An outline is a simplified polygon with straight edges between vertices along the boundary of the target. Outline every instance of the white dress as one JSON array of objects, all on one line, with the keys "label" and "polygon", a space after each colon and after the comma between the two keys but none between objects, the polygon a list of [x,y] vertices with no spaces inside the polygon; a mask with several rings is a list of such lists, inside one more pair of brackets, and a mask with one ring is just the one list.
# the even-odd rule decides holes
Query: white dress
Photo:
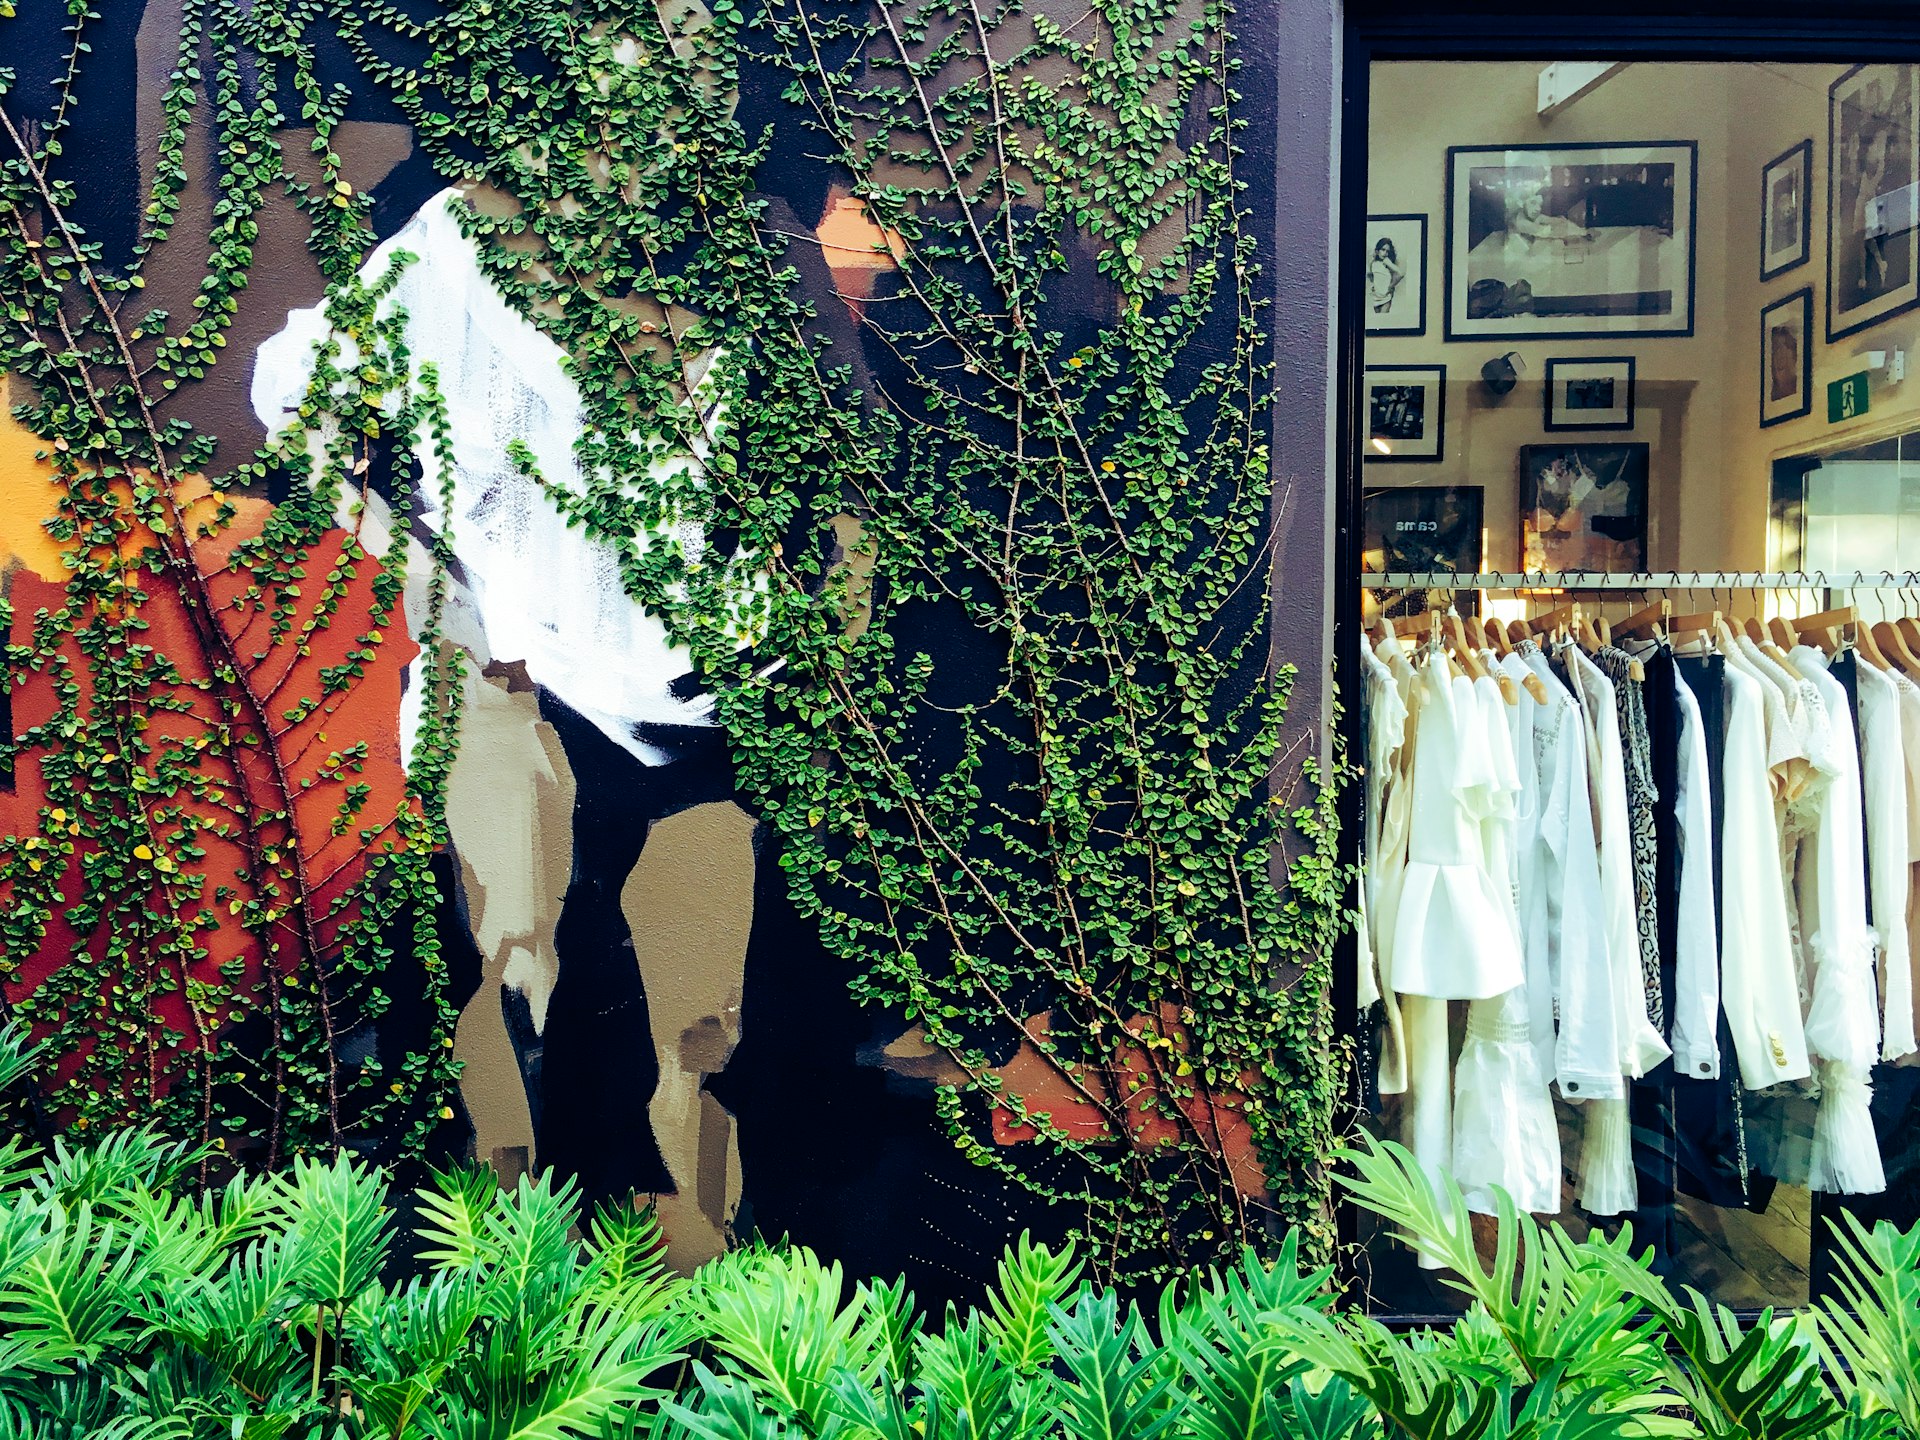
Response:
[{"label": "white dress", "polygon": [[1482,998],[1508,990],[1521,981],[1521,964],[1513,929],[1499,921],[1503,892],[1487,873],[1480,820],[1490,804],[1484,792],[1496,783],[1484,742],[1472,681],[1451,676],[1445,655],[1435,651],[1419,665],[1410,787],[1412,814],[1407,863],[1387,879],[1381,898],[1381,928],[1388,937],[1388,973],[1381,982],[1399,995],[1407,1070],[1402,1139],[1436,1184],[1452,1163],[1452,1084],[1448,1000]]},{"label": "white dress", "polygon": [[[1473,1210],[1494,1213],[1493,1187],[1504,1189],[1523,1210],[1552,1214],[1560,1209],[1560,1154],[1558,1130],[1548,1089],[1534,1046],[1527,981],[1498,996],[1474,1000],[1469,1007],[1466,1038],[1454,1074],[1452,1171]],[[1507,706],[1494,679],[1482,678],[1471,687],[1480,711],[1481,735],[1491,762],[1492,782],[1475,792],[1481,798],[1483,854],[1490,877],[1510,876],[1517,887],[1520,865],[1513,845],[1522,797],[1530,791],[1512,749],[1513,734],[1520,729],[1531,744],[1531,711],[1539,708],[1531,698]],[[1484,922],[1510,928],[1518,939],[1519,920],[1510,888],[1498,915]]]},{"label": "white dress", "polygon": [[1800,914],[1810,993],[1805,1029],[1821,1091],[1813,1137],[1808,1184],[1815,1190],[1849,1194],[1879,1193],[1885,1189],[1884,1172],[1870,1113],[1871,1071],[1878,1052],[1878,1010],[1875,999],[1874,938],[1867,922],[1861,781],[1851,714],[1844,689],[1828,674],[1826,656],[1808,646],[1797,646],[1789,653],[1797,668],[1820,689],[1833,742],[1829,750],[1836,772],[1813,816],[1812,830],[1799,855]]},{"label": "white dress", "polygon": [[1389,881],[1381,901],[1382,927],[1388,930],[1392,987],[1402,996],[1417,995],[1440,999],[1476,999],[1499,995],[1519,984],[1523,977],[1518,944],[1509,926],[1488,922],[1501,912],[1507,881],[1496,886],[1484,863],[1477,791],[1492,782],[1485,742],[1478,734],[1477,707],[1471,682],[1450,677],[1445,656],[1435,653],[1421,667],[1411,786],[1411,825],[1406,864]]}]

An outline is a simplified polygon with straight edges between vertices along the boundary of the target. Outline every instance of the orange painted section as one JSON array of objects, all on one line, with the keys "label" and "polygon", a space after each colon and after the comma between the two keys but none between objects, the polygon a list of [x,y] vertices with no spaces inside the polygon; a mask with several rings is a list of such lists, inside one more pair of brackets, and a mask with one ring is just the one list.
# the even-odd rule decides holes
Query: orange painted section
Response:
[{"label": "orange painted section", "polygon": [[[1050,1011],[1026,1021],[1027,1036],[1014,1056],[995,1072],[1028,1114],[1047,1114],[1051,1125],[1071,1139],[1093,1144],[1116,1143],[1102,1112],[1110,1093],[1101,1072],[1079,1064],[1063,1068],[1041,1050],[1050,1030]],[[1156,1017],[1132,1016],[1111,1053],[1110,1066],[1127,1097],[1125,1109],[1128,1143],[1142,1152],[1182,1140],[1182,1124],[1165,1115],[1149,1047],[1160,1051],[1160,1066],[1177,1067],[1190,1050],[1191,1039],[1175,1005],[1162,1001]],[[1247,1096],[1238,1089],[1220,1089],[1208,1095],[1196,1085],[1193,1093],[1175,1094],[1171,1099],[1200,1145],[1222,1161],[1238,1194],[1250,1198],[1266,1195],[1268,1187],[1244,1110]],[[1007,1107],[995,1106],[991,1115],[993,1140],[1003,1146],[1032,1142],[1040,1136],[1036,1126],[1017,1120]]]},{"label": "orange painted section", "polygon": [[[246,795],[260,830],[251,843],[229,814],[184,789],[136,788],[124,760],[89,785],[82,776],[58,806],[50,796],[49,771],[69,763],[62,748],[21,747],[12,791],[0,794],[0,827],[11,837],[38,836],[40,852],[62,864],[59,895],[41,945],[3,984],[12,1005],[56,985],[69,1013],[94,1007],[100,1041],[120,1050],[115,1083],[133,1114],[144,1097],[166,1094],[194,1049],[214,1050],[236,1014],[228,1008],[200,1030],[182,991],[193,980],[222,991],[247,990],[262,980],[270,951],[284,975],[312,984],[302,913],[322,968],[335,962],[352,907],[334,906],[366,873],[362,828],[386,827],[373,846],[399,846],[389,823],[406,796],[398,731],[404,665],[417,654],[398,611],[377,627],[381,640],[362,647],[361,638],[374,630],[373,583],[381,568],[371,556],[356,562],[328,626],[314,630],[301,655],[294,639],[268,643],[268,617],[232,606],[253,579],[245,568],[229,568],[236,546],[262,533],[272,511],[264,501],[236,499],[234,520],[216,536],[191,541],[193,576],[139,567],[132,581],[144,595],[136,640],[173,665],[178,675],[151,679],[148,704],[97,712],[88,661],[71,633],[61,645],[85,724],[192,757],[199,773],[229,795]],[[111,915],[77,932],[67,911],[83,894],[94,821],[139,798],[144,802],[150,882],[144,907],[173,918],[201,950],[182,975],[142,976],[143,957]],[[9,418],[0,433],[0,544],[11,567],[12,643],[33,644],[36,612],[68,604],[65,558],[42,524],[58,498],[51,472]],[[314,614],[347,536],[332,529],[304,556],[294,626]],[[16,737],[57,714],[53,672],[28,671],[12,693]],[[343,694],[302,722],[284,718],[299,698],[320,695],[322,670],[365,648],[374,656]],[[152,998],[144,1035],[109,1023],[108,986],[144,978]],[[301,857],[296,871],[312,895],[304,909],[258,865],[255,852]],[[184,478],[177,493],[191,532],[219,509],[202,478]],[[321,774],[331,754],[362,740],[369,751],[359,771],[331,780]],[[340,836],[330,833],[347,782],[370,786],[363,808]],[[264,744],[198,744],[224,723],[234,735],[260,732],[252,716],[265,712]],[[251,931],[237,917],[254,901],[290,912]],[[133,558],[156,543],[152,532],[130,525],[120,553]],[[211,637],[193,623],[188,597],[197,594],[214,619]],[[242,683],[218,682],[224,636]],[[187,815],[228,821],[231,835],[182,824]],[[258,817],[285,809],[290,795],[293,825]],[[97,978],[75,984],[73,966],[88,966]],[[235,961],[242,972],[236,981],[219,973]],[[69,1076],[81,1060],[76,1054],[60,1062]],[[237,719],[221,706],[242,699]],[[0,906],[14,899],[0,882]]]}]

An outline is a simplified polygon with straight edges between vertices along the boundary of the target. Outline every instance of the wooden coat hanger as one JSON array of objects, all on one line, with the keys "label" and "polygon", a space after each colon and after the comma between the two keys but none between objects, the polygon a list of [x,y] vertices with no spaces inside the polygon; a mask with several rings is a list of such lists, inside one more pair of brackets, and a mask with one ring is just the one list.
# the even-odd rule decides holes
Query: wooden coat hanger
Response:
[{"label": "wooden coat hanger", "polygon": [[1836,655],[1844,648],[1846,641],[1845,632],[1851,628],[1857,629],[1857,614],[1853,607],[1841,607],[1800,618],[1794,625],[1801,643],[1808,643],[1809,639],[1830,656]]},{"label": "wooden coat hanger", "polygon": [[1628,638],[1661,638],[1663,628],[1667,627],[1671,614],[1671,602],[1664,597],[1625,617],[1616,629],[1620,636]]},{"label": "wooden coat hanger", "polygon": [[1782,616],[1775,616],[1768,622],[1767,631],[1771,641],[1781,652],[1790,651],[1799,640],[1797,625],[1790,625]]},{"label": "wooden coat hanger", "polygon": [[1570,603],[1555,608],[1531,619],[1528,623],[1533,636],[1553,635],[1561,625],[1570,623],[1578,607]]},{"label": "wooden coat hanger", "polygon": [[1503,657],[1512,653],[1512,645],[1501,622],[1496,618],[1489,618],[1483,625],[1484,633],[1494,649]]},{"label": "wooden coat hanger", "polygon": [[1707,612],[1670,617],[1667,626],[1669,633],[1676,635],[1705,631],[1716,637],[1725,624],[1721,610],[1715,609]]},{"label": "wooden coat hanger", "polygon": [[1906,636],[1895,622],[1881,621],[1872,627],[1871,634],[1881,653],[1911,679],[1920,680],[1920,656],[1916,656],[1913,646],[1909,644]]}]

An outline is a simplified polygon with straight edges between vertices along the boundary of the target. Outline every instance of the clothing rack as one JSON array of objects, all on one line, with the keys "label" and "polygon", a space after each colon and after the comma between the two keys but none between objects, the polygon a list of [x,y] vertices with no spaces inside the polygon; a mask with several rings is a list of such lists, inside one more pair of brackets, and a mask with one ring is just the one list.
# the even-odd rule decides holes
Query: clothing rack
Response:
[{"label": "clothing rack", "polygon": [[1784,572],[1651,572],[1647,573],[1579,572],[1364,572],[1360,578],[1364,589],[1527,590],[1637,591],[1660,590],[1920,590],[1920,571]]}]

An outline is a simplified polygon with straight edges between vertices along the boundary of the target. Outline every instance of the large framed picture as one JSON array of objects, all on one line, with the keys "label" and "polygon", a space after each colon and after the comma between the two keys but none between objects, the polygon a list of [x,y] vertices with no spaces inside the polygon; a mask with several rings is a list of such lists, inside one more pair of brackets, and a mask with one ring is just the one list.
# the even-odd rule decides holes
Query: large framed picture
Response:
[{"label": "large framed picture", "polygon": [[1445,332],[1448,340],[1692,335],[1694,327],[1697,147],[1693,141],[1449,148]]},{"label": "large framed picture", "polygon": [[1632,356],[1571,359],[1549,359],[1546,364],[1544,429],[1549,432],[1633,429],[1634,421],[1635,360]]},{"label": "large framed picture", "polygon": [[1813,310],[1811,287],[1806,287],[1767,306],[1761,311],[1760,400],[1760,421],[1762,428],[1809,414],[1812,408],[1812,364],[1811,345]]},{"label": "large framed picture", "polygon": [[1908,63],[1854,66],[1830,86],[1827,209],[1827,297],[1826,336],[1829,343],[1869,327],[1920,302],[1920,257],[1916,253],[1915,194],[1916,170],[1915,124],[1920,118],[1920,68]]},{"label": "large framed picture", "polygon": [[[1477,486],[1396,486],[1363,490],[1363,568],[1372,572],[1477,574],[1482,566],[1484,531],[1484,490]],[[1390,617],[1421,612],[1435,607],[1427,590],[1393,590],[1379,592],[1382,611]],[[1472,604],[1466,591],[1450,597],[1462,606]],[[1440,600],[1436,608],[1446,608],[1448,600]]]},{"label": "large framed picture", "polygon": [[1369,216],[1366,223],[1366,333],[1422,336],[1426,329],[1427,249],[1428,220],[1424,214]]},{"label": "large framed picture", "polygon": [[1762,173],[1760,253],[1760,280],[1768,281],[1805,263],[1810,258],[1810,208],[1808,200],[1812,171],[1813,140],[1807,138],[1766,164]]},{"label": "large framed picture", "polygon": [[1520,500],[1523,568],[1528,571],[1639,572],[1646,570],[1649,446],[1643,443],[1567,443],[1524,446],[1521,450]]},{"label": "large framed picture", "polygon": [[1445,366],[1368,366],[1364,371],[1365,413],[1368,429],[1368,444],[1364,457],[1371,462],[1438,462],[1444,453]]}]

